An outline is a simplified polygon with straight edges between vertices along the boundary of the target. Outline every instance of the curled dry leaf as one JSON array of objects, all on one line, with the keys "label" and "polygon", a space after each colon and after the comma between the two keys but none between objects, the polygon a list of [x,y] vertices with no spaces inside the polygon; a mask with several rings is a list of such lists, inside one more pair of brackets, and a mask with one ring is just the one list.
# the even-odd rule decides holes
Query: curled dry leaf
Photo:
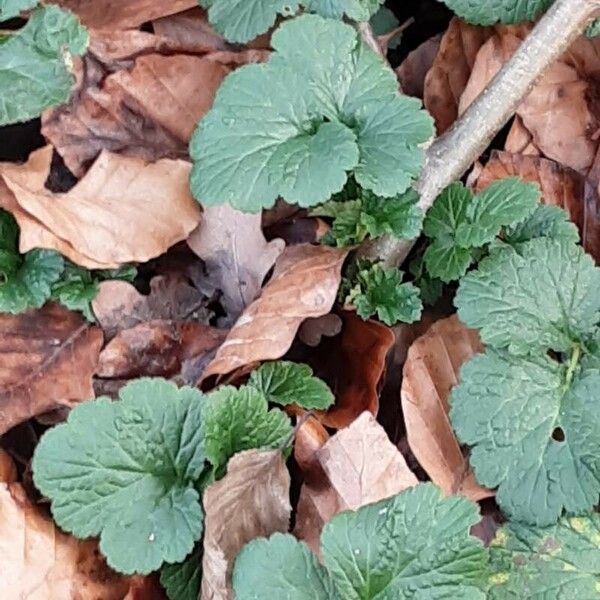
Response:
[{"label": "curled dry leaf", "polygon": [[219,349],[215,358],[205,370],[204,378],[216,375],[224,375],[253,362],[278,359],[290,348],[300,324],[306,319],[320,316],[329,313],[334,303],[341,278],[341,268],[349,250],[322,246],[298,245],[286,248],[277,261],[273,275],[261,294],[242,314]]},{"label": "curled dry leaf", "polygon": [[343,325],[343,320],[336,314],[331,313],[319,317],[305,320],[300,327],[298,334],[299,339],[305,344],[312,347],[317,347],[320,343],[323,337],[333,337],[337,335],[341,332]]},{"label": "curled dry leaf", "polygon": [[205,514],[204,550],[202,564],[202,600],[233,600],[233,593],[230,586],[234,559],[244,544],[257,537],[268,536],[276,532],[287,532],[291,510],[289,498],[290,477],[280,450],[251,450],[237,453],[228,463],[227,473],[224,478],[208,487],[204,494],[203,503]]},{"label": "curled dry leaf", "polygon": [[105,378],[127,379],[146,376],[176,377],[183,384],[193,384],[199,379],[203,369],[212,357],[214,350],[222,343],[226,332],[203,324],[189,321],[169,321],[153,320],[118,333],[101,352],[96,375]]},{"label": "curled dry leaf", "polygon": [[409,54],[395,70],[403,93],[412,96],[423,98],[425,89],[425,79],[428,72],[433,65],[434,61],[438,55],[442,38],[441,33],[425,41]]},{"label": "curled dry leaf", "polygon": [[88,28],[125,29],[135,28],[149,21],[189,9],[197,5],[197,0],[171,0],[167,1],[145,0],[51,0],[51,2],[73,11]]},{"label": "curled dry leaf", "polygon": [[571,220],[578,226],[583,246],[600,263],[600,197],[594,186],[583,176],[574,170],[548,159],[497,151],[493,151],[487,163],[479,175],[475,187],[478,192],[494,181],[511,176],[517,176],[526,181],[539,183],[542,193],[542,200],[544,204],[559,206],[568,212]]},{"label": "curled dry leaf", "polygon": [[158,320],[190,320],[207,323],[211,313],[206,309],[207,297],[189,283],[185,277],[172,274],[152,278],[150,285],[150,293],[146,295],[140,293],[132,284],[122,281],[106,281],[99,284],[99,291],[92,304],[94,315],[104,331],[107,339],[113,338],[119,331],[131,328],[147,321]]},{"label": "curled dry leaf", "polygon": [[261,230],[261,214],[243,213],[226,204],[220,206],[210,206],[203,209],[202,219],[199,226],[190,236],[187,242],[191,249],[204,261],[208,275],[208,283],[222,291],[220,302],[228,313],[231,323],[257,297],[265,277],[285,247],[283,240],[277,239],[267,242]]},{"label": "curled dry leaf", "polygon": [[40,310],[30,311],[16,315],[0,314],[0,407],[0,435],[24,420],[53,409],[59,405],[93,398],[92,376],[96,368],[104,336],[99,328],[90,326],[81,316],[59,305],[50,303]]},{"label": "curled dry leaf", "polygon": [[25,252],[39,246],[57,250],[78,264],[87,268],[115,268],[130,262],[144,262],[165,252],[169,247],[186,238],[200,221],[200,210],[187,188],[191,165],[185,161],[164,159],[154,163],[103,152],[83,179],[67,193],[55,194],[46,189],[41,181],[41,174],[49,174],[53,149],[49,146],[32,154],[29,162],[24,165],[4,163],[0,166],[0,174],[4,183],[4,194],[0,188],[0,206],[12,212],[20,227],[20,251]]},{"label": "curled dry leaf", "polygon": [[[336,514],[343,510],[355,510],[365,505],[397,494],[418,483],[416,476],[409,469],[403,456],[390,441],[384,430],[369,412],[364,412],[348,427],[339,431],[314,452],[314,458],[310,462],[313,476],[304,483],[301,491],[294,534],[309,544],[313,550],[318,553],[318,541],[322,527]],[[315,462],[322,468],[323,476],[319,479],[314,476],[316,472]],[[319,441],[319,436],[310,433],[306,436]]]},{"label": "curled dry leaf", "polygon": [[432,481],[448,495],[459,494],[476,501],[491,496],[495,493],[480,486],[475,479],[449,421],[449,395],[452,387],[458,383],[459,370],[463,363],[476,353],[483,350],[477,332],[466,328],[455,316],[435,322],[427,333],[416,340],[409,350],[404,367],[404,376],[401,389],[401,398],[409,445],[413,453]]}]

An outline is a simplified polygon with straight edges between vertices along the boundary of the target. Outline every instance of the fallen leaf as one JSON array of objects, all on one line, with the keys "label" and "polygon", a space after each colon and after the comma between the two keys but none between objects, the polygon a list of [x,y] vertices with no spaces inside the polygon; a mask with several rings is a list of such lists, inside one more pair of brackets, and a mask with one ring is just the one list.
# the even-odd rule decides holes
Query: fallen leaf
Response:
[{"label": "fallen leaf", "polygon": [[325,480],[319,481],[311,480],[302,486],[296,520],[295,535],[309,544],[314,551],[318,554],[318,541],[322,528],[334,515],[343,510],[355,510],[365,505],[397,494],[419,482],[407,466],[404,457],[390,441],[384,430],[369,412],[364,412],[349,427],[341,430],[315,452],[316,459],[323,470]]},{"label": "fallen leaf", "polygon": [[327,431],[317,418],[311,415],[302,422],[300,417],[298,422],[302,424],[297,428],[294,441],[294,457],[303,474],[305,480],[312,480],[316,481],[322,476],[323,471],[317,457],[317,451],[328,441],[330,437]]},{"label": "fallen leaf", "polygon": [[166,2],[158,2],[154,0],[50,0],[50,1],[74,12],[85,25],[92,28],[121,29],[135,28],[149,21],[186,10],[197,5],[197,0],[170,0]]},{"label": "fallen leaf", "polygon": [[17,479],[17,471],[16,466],[14,462],[8,453],[4,449],[0,448],[0,482],[7,483],[14,483]]},{"label": "fallen leaf", "polygon": [[261,214],[243,213],[226,204],[220,206],[212,206],[204,207],[200,226],[189,236],[187,244],[204,261],[208,275],[207,282],[222,291],[220,302],[233,322],[248,305],[256,299],[265,277],[285,247],[285,241],[278,239],[267,242],[261,230]]},{"label": "fallen leaf", "polygon": [[268,536],[276,532],[288,532],[291,509],[289,498],[290,477],[280,450],[266,451],[251,450],[237,453],[228,463],[227,473],[224,478],[208,487],[204,494],[203,503],[205,514],[204,550],[202,564],[202,600],[232,600],[231,577],[234,559],[244,544],[257,537]]},{"label": "fallen leaf", "polygon": [[476,190],[480,191],[496,180],[515,175],[526,181],[538,183],[541,189],[543,203],[561,207],[569,213],[570,219],[579,227],[582,245],[600,263],[600,198],[598,192],[584,176],[570,168],[551,160],[539,157],[514,154],[494,150],[478,177],[475,186]]},{"label": "fallen leaf", "polygon": [[301,323],[306,319],[320,316],[329,313],[334,303],[341,278],[341,268],[348,253],[348,249],[337,249],[324,246],[299,245],[286,248],[277,261],[272,278],[263,289],[261,294],[242,314],[219,349],[215,358],[205,370],[204,379],[210,376],[224,375],[251,363],[281,358],[290,347]]},{"label": "fallen leaf", "polygon": [[414,50],[410,52],[400,65],[395,70],[397,76],[403,93],[414,97],[423,98],[425,90],[425,79],[428,72],[433,65],[435,60],[438,55],[442,38],[442,33],[430,38],[421,44]]},{"label": "fallen leaf", "polygon": [[200,377],[204,366],[208,364],[215,349],[222,343],[226,332],[203,324],[189,321],[169,321],[153,320],[119,332],[106,346],[101,352],[96,375],[103,378],[127,379],[146,376],[177,377],[179,382],[186,385],[194,384]]},{"label": "fallen leaf", "polygon": [[0,435],[24,420],[53,409],[62,404],[76,402],[93,398],[92,376],[96,368],[104,336],[99,328],[90,326],[79,314],[70,311],[60,305],[50,303],[41,309],[14,315],[0,314],[0,354],[2,358],[0,365]]},{"label": "fallen leaf", "polygon": [[517,115],[515,115],[505,143],[505,150],[512,153],[517,154],[530,155],[537,156],[541,155],[540,149],[536,147],[533,141],[533,136],[524,126],[521,118]]},{"label": "fallen leaf", "polygon": [[118,332],[152,320],[166,320],[170,321],[189,320],[207,323],[211,313],[206,309],[207,298],[203,293],[191,285],[186,278],[172,274],[167,276],[155,276],[150,283],[150,293],[146,295],[139,293],[132,284],[122,281],[106,281],[99,284],[99,291],[92,304],[92,309],[97,320],[104,330],[107,339],[113,338]]},{"label": "fallen leaf", "polygon": [[439,136],[448,129],[457,118],[459,101],[469,80],[479,49],[492,34],[493,30],[468,24],[457,18],[453,18],[441,40],[439,51],[430,70],[425,77],[424,90],[424,103],[426,108],[435,119],[437,132]]},{"label": "fallen leaf", "polygon": [[[523,126],[531,135],[533,144],[547,157],[570,167],[586,175],[593,165],[600,143],[597,133],[600,128],[600,115],[598,101],[598,77],[600,73],[600,40],[582,36],[573,43],[565,54],[548,68],[530,93],[523,101],[517,111]],[[509,59],[519,45],[526,30],[507,29],[501,30],[481,47],[474,65],[472,74],[460,102],[459,113],[463,112]]]},{"label": "fallen leaf", "polygon": [[459,494],[476,501],[491,496],[495,493],[480,486],[476,481],[454,433],[448,417],[449,407],[448,399],[452,387],[458,383],[459,371],[464,362],[483,348],[476,331],[467,329],[455,315],[438,321],[410,347],[404,367],[401,398],[409,445],[413,453],[432,481],[448,495]]},{"label": "fallen leaf", "polygon": [[33,153],[29,162],[23,165],[4,163],[0,166],[0,174],[10,194],[0,193],[0,205],[10,211],[16,201],[20,210],[12,211],[20,227],[20,251],[26,252],[38,246],[57,250],[79,265],[89,268],[115,268],[130,262],[144,262],[163,253],[171,246],[188,236],[200,221],[200,210],[187,188],[191,165],[184,161],[164,159],[154,163],[103,152],[83,179],[68,192],[54,194],[40,184],[40,162],[48,174],[51,165],[52,148],[48,146]]},{"label": "fallen leaf", "polygon": [[330,313],[320,317],[307,319],[302,323],[299,329],[298,334],[299,339],[305,344],[312,347],[317,347],[321,342],[323,336],[329,337],[333,337],[337,335],[341,332],[343,325],[342,319],[336,314]]}]

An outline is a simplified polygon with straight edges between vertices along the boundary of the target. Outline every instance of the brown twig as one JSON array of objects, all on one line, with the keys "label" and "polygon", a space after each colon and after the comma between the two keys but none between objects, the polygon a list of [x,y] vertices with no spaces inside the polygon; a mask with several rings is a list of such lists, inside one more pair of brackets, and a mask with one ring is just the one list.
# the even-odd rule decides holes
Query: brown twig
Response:
[{"label": "brown twig", "polygon": [[[545,71],[570,45],[582,32],[600,8],[600,0],[557,0],[535,27],[512,57],[448,132],[436,139],[426,151],[424,169],[414,188],[420,193],[419,205],[425,212],[443,189],[463,175],[490,143],[494,137],[515,113],[519,105]],[[403,263],[415,242],[384,236],[363,248],[361,254],[373,258],[381,258],[389,265],[397,266]]]}]

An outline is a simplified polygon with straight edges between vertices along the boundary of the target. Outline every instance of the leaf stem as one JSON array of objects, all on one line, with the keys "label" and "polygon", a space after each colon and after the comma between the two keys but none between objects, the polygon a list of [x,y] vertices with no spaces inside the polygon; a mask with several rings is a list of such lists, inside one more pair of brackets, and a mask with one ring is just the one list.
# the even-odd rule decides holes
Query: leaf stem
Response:
[{"label": "leaf stem", "polygon": [[572,382],[576,369],[578,365],[581,354],[581,347],[579,344],[575,344],[572,351],[571,355],[569,359],[568,365],[565,377],[565,381],[564,388],[565,390],[569,388]]}]

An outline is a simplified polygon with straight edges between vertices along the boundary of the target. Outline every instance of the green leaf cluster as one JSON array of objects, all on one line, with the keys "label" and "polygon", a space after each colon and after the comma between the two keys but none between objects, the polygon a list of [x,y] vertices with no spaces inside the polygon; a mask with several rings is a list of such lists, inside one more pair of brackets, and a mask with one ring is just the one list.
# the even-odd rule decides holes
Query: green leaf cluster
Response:
[{"label": "green leaf cluster", "polygon": [[[334,400],[326,385],[315,379],[307,366],[288,363],[268,363],[252,377],[249,385],[238,388],[225,386],[207,395],[192,387],[179,388],[162,378],[145,378],[132,381],[120,390],[118,401],[102,398],[81,404],[70,412],[67,422],[45,432],[36,449],[33,463],[34,481],[39,490],[52,500],[52,514],[60,527],[80,538],[99,536],[101,550],[112,567],[123,573],[149,573],[165,563],[173,564],[161,573],[167,588],[177,590],[188,585],[195,587],[189,580],[199,578],[188,561],[182,563],[202,534],[203,516],[200,504],[200,490],[224,473],[229,459],[239,451],[255,448],[289,449],[293,435],[290,419],[279,409],[268,409],[268,399],[284,405],[290,403],[327,406]],[[290,389],[297,384],[301,395]]]},{"label": "green leaf cluster", "polygon": [[200,5],[207,9],[210,23],[228,40],[232,42],[245,43],[264,33],[274,25],[278,16],[287,17],[293,17],[302,8],[309,12],[316,13],[326,18],[339,19],[345,17],[357,21],[368,21],[380,7],[384,0],[200,0]]},{"label": "green leaf cluster", "polygon": [[524,221],[536,210],[540,196],[539,189],[533,184],[527,183],[513,177],[494,182],[483,191],[475,195],[461,183],[452,184],[437,198],[425,217],[423,227],[425,234],[431,241],[423,257],[428,274],[432,277],[447,283],[462,277],[484,247],[494,241],[504,228],[516,226]]},{"label": "green leaf cluster", "polygon": [[352,179],[346,185],[343,191],[311,211],[312,215],[333,218],[332,228],[324,238],[323,243],[340,247],[350,246],[361,243],[367,239],[375,239],[387,234],[400,239],[412,239],[418,237],[421,230],[423,215],[418,203],[418,194],[412,189],[401,195],[391,198],[382,198],[367,190],[363,190]]},{"label": "green leaf cluster", "polygon": [[19,16],[22,12],[33,8],[39,4],[39,0],[0,0],[0,22]]},{"label": "green leaf cluster", "polygon": [[554,0],[441,0],[456,14],[468,22],[479,25],[492,25],[498,23],[513,24],[533,20],[538,17],[553,4]]},{"label": "green leaf cluster", "polygon": [[136,274],[136,269],[132,267],[124,267],[120,269],[89,271],[72,264],[54,251],[35,249],[23,255],[19,254],[18,245],[19,227],[10,213],[0,210],[0,313],[17,314],[31,308],[39,308],[51,299],[59,301],[69,309],[81,311],[88,320],[95,321],[90,305],[98,291],[97,283],[110,279],[121,279],[132,281]]},{"label": "green leaf cluster", "polygon": [[191,142],[190,153],[194,161],[191,183],[193,195],[206,206],[227,203],[243,211],[254,212],[273,206],[278,197],[305,207],[314,206],[328,200],[343,189],[350,172],[361,187],[381,197],[394,197],[405,192],[420,170],[423,157],[421,145],[433,135],[433,122],[418,100],[398,94],[396,76],[380,57],[362,43],[358,34],[350,25],[307,14],[284,23],[273,34],[271,42],[274,51],[266,64],[245,65],[228,75],[219,89],[212,108],[200,122]]},{"label": "green leaf cluster", "polygon": [[[39,116],[43,110],[67,101],[75,80],[72,71],[72,57],[84,54],[89,40],[87,31],[73,14],[54,5],[37,8],[32,14],[25,26],[0,45],[0,125],[24,121]],[[9,0],[0,4],[1,16],[13,16],[24,9],[32,7],[35,3],[15,0]]]},{"label": "green leaf cluster", "polygon": [[374,600],[421,598],[462,598],[472,600],[484,600],[488,579],[487,554],[481,543],[469,534],[470,527],[479,520],[478,509],[474,503],[459,497],[443,497],[439,489],[431,484],[420,484],[394,497],[362,507],[357,511],[340,513],[326,524],[321,535],[322,565],[304,543],[298,541],[291,535],[275,534],[268,539],[260,538],[253,540],[242,549],[234,563],[233,588],[237,600],[255,600],[259,598],[284,598],[291,600]]},{"label": "green leaf cluster", "polygon": [[340,296],[343,302],[354,306],[358,315],[363,319],[367,319],[375,315],[384,323],[391,326],[398,322],[411,323],[420,319],[423,307],[418,288],[411,283],[402,281],[404,275],[398,269],[385,267],[379,262],[374,263],[359,258],[354,267],[343,280],[340,290]]},{"label": "green leaf cluster", "polygon": [[500,506],[511,518],[540,526],[554,524],[564,511],[579,513],[591,510],[600,495],[600,414],[598,400],[600,385],[600,270],[578,245],[569,240],[541,238],[511,246],[498,247],[461,281],[455,300],[460,318],[467,325],[478,329],[487,350],[468,361],[461,370],[460,382],[451,395],[451,420],[459,439],[472,448],[470,460],[479,483],[492,488],[498,487],[496,498]]}]

